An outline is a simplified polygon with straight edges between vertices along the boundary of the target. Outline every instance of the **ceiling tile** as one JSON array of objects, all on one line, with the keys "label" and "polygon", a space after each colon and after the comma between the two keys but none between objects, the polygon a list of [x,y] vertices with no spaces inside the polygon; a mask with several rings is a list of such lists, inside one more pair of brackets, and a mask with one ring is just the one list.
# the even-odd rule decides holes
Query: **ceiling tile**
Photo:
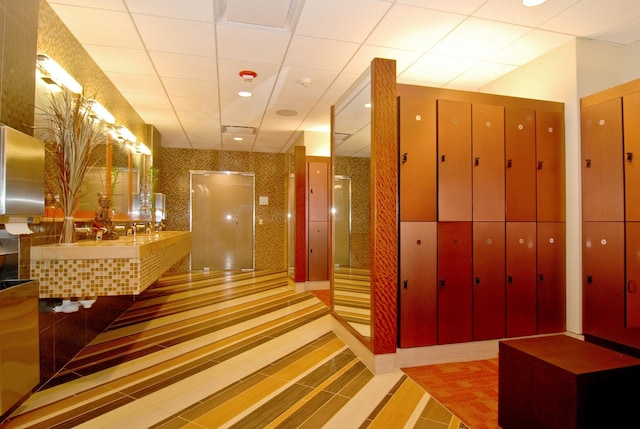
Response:
[{"label": "ceiling tile", "polygon": [[[359,43],[367,37],[390,7],[392,3],[376,0],[305,0],[305,6],[299,18],[295,31],[296,35],[317,37]],[[340,13],[335,12],[340,9]]]},{"label": "ceiling tile", "polygon": [[556,0],[548,1],[536,7],[526,7],[519,1],[489,0],[480,7],[473,15],[475,17],[488,19],[502,22],[506,22],[533,27],[537,27],[568,8],[579,0]]},{"label": "ceiling tile", "polygon": [[488,0],[456,0],[452,1],[432,0],[397,0],[397,3],[411,5],[431,9],[466,15],[470,15]]},{"label": "ceiling tile", "polygon": [[102,9],[122,11],[126,11],[126,8],[122,0],[49,0],[46,2],[53,6],[57,4],[68,5],[72,5],[98,9]]},{"label": "ceiling tile", "polygon": [[199,112],[211,114],[219,114],[219,106],[217,100],[218,99],[195,98],[172,96],[170,100],[173,107],[176,112]]},{"label": "ceiling tile", "polygon": [[399,4],[395,4],[372,33],[366,40],[365,44],[388,47],[399,49],[424,52],[440,40],[465,18],[463,16]]},{"label": "ceiling tile", "polygon": [[132,21],[128,13],[118,11],[63,5],[52,4],[51,6],[64,22],[81,44],[93,44],[98,45],[120,47],[132,49],[142,49],[143,45]]},{"label": "ceiling tile", "polygon": [[207,81],[217,81],[216,71],[217,70],[215,58],[175,54],[160,52],[150,52],[151,59],[158,73],[161,78],[168,77],[172,78],[187,79]]},{"label": "ceiling tile", "polygon": [[356,51],[359,45],[354,43],[299,36],[294,36],[289,47],[287,54],[284,61],[285,66],[315,69],[329,71],[341,71]]},{"label": "ceiling tile", "polygon": [[214,23],[214,17],[213,2],[210,0],[182,0],[178,1],[174,0],[125,0],[128,8],[132,13],[146,14],[147,15],[168,17],[187,20],[211,23]]},{"label": "ceiling tile", "polygon": [[193,55],[215,57],[215,31],[213,24],[142,15],[133,15],[136,24],[141,36],[145,41],[145,45],[148,50]]},{"label": "ceiling tile", "polygon": [[111,72],[146,75],[155,75],[156,72],[146,51],[139,49],[132,49],[88,44],[84,47],[90,55],[103,71],[107,72]]},{"label": "ceiling tile", "polygon": [[516,69],[516,66],[487,62],[480,62],[450,82],[448,84],[459,86],[464,86],[470,88],[476,88],[481,87],[498,78]]},{"label": "ceiling tile", "polygon": [[246,61],[252,61],[260,63],[280,64],[285,53],[289,42],[290,34],[268,31],[264,31],[217,24],[216,26],[217,54],[219,58]]},{"label": "ceiling tile", "polygon": [[156,95],[145,93],[141,93],[131,92],[127,93],[123,92],[123,95],[135,109],[148,109],[173,110],[168,98],[164,95]]},{"label": "ceiling tile", "polygon": [[167,94],[170,96],[193,97],[198,98],[218,98],[218,88],[216,83],[208,81],[171,78],[166,77],[161,79]]},{"label": "ceiling tile", "polygon": [[492,61],[515,65],[522,65],[555,48],[573,39],[572,37],[564,34],[540,30],[534,30],[520,38],[488,58]]},{"label": "ceiling tile", "polygon": [[164,95],[165,91],[159,79],[156,75],[143,75],[112,72],[108,72],[107,75],[114,85],[122,92],[134,92],[158,95]]}]

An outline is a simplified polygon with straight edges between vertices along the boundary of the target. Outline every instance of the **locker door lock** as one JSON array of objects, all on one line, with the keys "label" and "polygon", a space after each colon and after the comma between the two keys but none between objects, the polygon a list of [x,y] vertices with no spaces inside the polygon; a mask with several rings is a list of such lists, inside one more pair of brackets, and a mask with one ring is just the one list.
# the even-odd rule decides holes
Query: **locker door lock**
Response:
[{"label": "locker door lock", "polygon": [[543,282],[544,280],[544,274],[539,274],[538,276],[538,280],[539,282]]},{"label": "locker door lock", "polygon": [[507,168],[512,168],[513,161],[514,160],[511,159],[507,160]]},{"label": "locker door lock", "polygon": [[407,289],[408,285],[408,280],[403,280],[403,288],[406,289]]},{"label": "locker door lock", "polygon": [[510,274],[507,278],[508,283],[511,284],[513,283],[513,276],[511,275]]},{"label": "locker door lock", "polygon": [[543,161],[538,161],[537,168],[538,169],[540,170],[543,169]]},{"label": "locker door lock", "polygon": [[631,152],[627,152],[626,155],[626,160],[627,162],[631,162],[633,157],[632,153]]},{"label": "locker door lock", "polygon": [[590,275],[588,275],[586,281],[587,279],[587,284],[592,284],[592,276]]},{"label": "locker door lock", "polygon": [[480,285],[480,278],[481,277],[477,276],[475,278],[475,285],[478,286]]},{"label": "locker door lock", "polygon": [[403,153],[402,158],[402,163],[406,163],[408,159],[408,153],[404,152],[406,153]]},{"label": "locker door lock", "polygon": [[439,284],[441,288],[444,288],[445,286],[445,279],[440,279]]},{"label": "locker door lock", "polygon": [[586,167],[589,168],[591,167],[591,159],[586,159]]},{"label": "locker door lock", "polygon": [[627,286],[627,291],[630,293],[636,293],[637,289],[636,282],[632,280],[629,280]]},{"label": "locker door lock", "polygon": [[441,155],[441,162],[445,162],[446,160],[446,155]]},{"label": "locker door lock", "polygon": [[477,166],[479,166],[480,162],[480,158],[478,157],[476,157],[474,161],[474,165]]}]

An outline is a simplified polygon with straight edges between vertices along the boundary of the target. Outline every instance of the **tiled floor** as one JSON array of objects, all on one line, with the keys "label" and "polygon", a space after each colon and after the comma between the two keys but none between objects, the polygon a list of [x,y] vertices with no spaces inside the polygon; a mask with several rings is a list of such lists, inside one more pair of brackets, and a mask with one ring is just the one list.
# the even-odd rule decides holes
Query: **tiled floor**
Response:
[{"label": "tiled floor", "polygon": [[97,428],[211,428],[226,427],[249,428],[401,428],[454,429],[466,426],[402,371],[374,376],[330,329],[330,317],[327,307],[310,292],[294,292],[283,273],[258,272],[229,275],[217,273],[166,276],[141,296],[108,330],[101,334],[41,390],[28,399],[1,427],[60,428],[76,427]]}]

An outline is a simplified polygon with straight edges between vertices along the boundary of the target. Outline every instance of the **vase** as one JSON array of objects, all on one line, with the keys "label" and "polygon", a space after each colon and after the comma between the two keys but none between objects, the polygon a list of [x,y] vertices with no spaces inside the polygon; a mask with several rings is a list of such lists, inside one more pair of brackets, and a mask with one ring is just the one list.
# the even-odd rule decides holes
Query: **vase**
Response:
[{"label": "vase", "polygon": [[72,217],[65,216],[63,220],[59,243],[62,244],[73,244],[77,242],[77,238],[76,233],[74,221]]}]

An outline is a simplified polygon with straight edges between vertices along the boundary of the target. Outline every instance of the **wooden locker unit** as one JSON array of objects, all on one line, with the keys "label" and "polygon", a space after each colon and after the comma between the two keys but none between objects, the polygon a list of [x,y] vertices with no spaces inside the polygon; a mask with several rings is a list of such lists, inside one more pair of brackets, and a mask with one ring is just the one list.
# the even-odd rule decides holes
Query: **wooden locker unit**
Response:
[{"label": "wooden locker unit", "polygon": [[436,129],[434,121],[436,110],[435,100],[406,96],[408,97],[399,97],[399,131],[400,159],[400,221],[437,221],[437,177],[436,142]]},{"label": "wooden locker unit", "polygon": [[472,182],[471,159],[471,103],[466,102],[443,100],[437,100],[437,127],[438,149],[438,221],[472,221]]},{"label": "wooden locker unit", "polygon": [[565,185],[564,124],[563,112],[554,112],[538,109],[536,113],[536,166],[537,176],[536,180],[537,210],[537,221],[561,222],[565,221]]},{"label": "wooden locker unit", "polygon": [[536,221],[536,155],[535,110],[531,108],[505,107],[505,116],[505,217],[506,221]]},{"label": "wooden locker unit", "polygon": [[472,287],[471,283],[472,267],[472,222],[438,222],[438,291],[437,295],[438,321],[438,344],[445,344],[472,341]]},{"label": "wooden locker unit", "polygon": [[583,332],[593,332],[613,328],[621,328],[625,326],[624,302],[625,296],[625,257],[624,222],[585,222],[583,233]]},{"label": "wooden locker unit", "polygon": [[581,114],[582,176],[582,209],[583,221],[624,221],[624,197],[623,164],[622,99],[618,97],[604,102],[583,108]]},{"label": "wooden locker unit", "polygon": [[505,222],[473,222],[473,340],[482,340],[502,338],[505,336]]},{"label": "wooden locker unit", "polygon": [[327,280],[329,277],[328,269],[329,265],[328,256],[328,222],[316,221],[309,221],[308,242],[309,251],[308,260],[308,281],[316,281]]},{"label": "wooden locker unit", "polygon": [[307,259],[307,280],[312,281],[329,280],[329,188],[329,159],[307,157],[307,166],[308,188],[307,195],[308,206]]},{"label": "wooden locker unit", "polygon": [[308,180],[308,221],[328,221],[328,213],[329,199],[328,197],[329,187],[328,183],[329,173],[328,157],[326,161],[308,161],[308,170],[307,174]]},{"label": "wooden locker unit", "polygon": [[640,222],[626,222],[626,282],[625,295],[626,317],[626,327],[640,327]]},{"label": "wooden locker unit", "polygon": [[625,221],[640,221],[640,192],[640,92],[623,96],[623,114],[624,122],[623,126],[624,146],[624,163],[625,205]]},{"label": "wooden locker unit", "polygon": [[472,204],[474,221],[505,221],[505,153],[504,106],[472,104]]},{"label": "wooden locker unit", "polygon": [[536,277],[536,263],[537,259],[536,244],[536,222],[506,222],[506,336],[511,337],[533,335],[537,332],[536,322],[537,318]]},{"label": "wooden locker unit", "polygon": [[401,222],[400,229],[400,348],[433,345],[437,344],[437,222]]},{"label": "wooden locker unit", "polygon": [[537,239],[536,243],[537,253],[537,274],[536,278],[537,284],[537,334],[544,334],[564,332],[566,328],[566,294],[565,267],[566,253],[565,222],[537,222]]}]

